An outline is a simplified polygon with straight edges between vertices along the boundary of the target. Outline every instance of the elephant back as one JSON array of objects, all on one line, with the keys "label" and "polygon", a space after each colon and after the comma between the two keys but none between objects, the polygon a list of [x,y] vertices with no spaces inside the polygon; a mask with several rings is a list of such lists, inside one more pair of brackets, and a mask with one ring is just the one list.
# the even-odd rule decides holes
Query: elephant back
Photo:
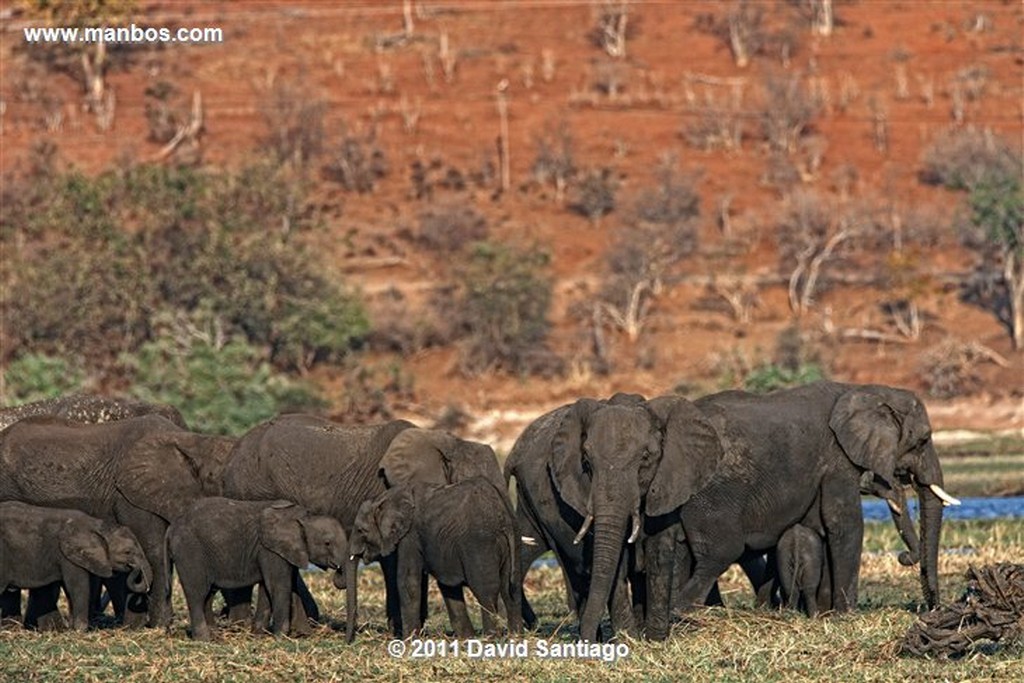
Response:
[{"label": "elephant back", "polygon": [[255,427],[239,439],[224,473],[224,495],[239,499],[288,499],[300,504],[313,514],[334,516],[350,531],[359,503],[384,492],[384,483],[379,474],[379,463],[391,442],[400,432],[416,426],[401,419],[378,425],[344,426],[318,416],[294,414],[279,417]]},{"label": "elephant back", "polygon": [[151,414],[162,416],[179,427],[187,428],[185,421],[178,410],[171,405],[150,403],[138,400],[113,398],[84,394],[73,394],[55,398],[42,400],[17,406],[0,409],[0,431],[21,419],[39,416],[43,417],[48,416],[78,423],[102,423]]}]

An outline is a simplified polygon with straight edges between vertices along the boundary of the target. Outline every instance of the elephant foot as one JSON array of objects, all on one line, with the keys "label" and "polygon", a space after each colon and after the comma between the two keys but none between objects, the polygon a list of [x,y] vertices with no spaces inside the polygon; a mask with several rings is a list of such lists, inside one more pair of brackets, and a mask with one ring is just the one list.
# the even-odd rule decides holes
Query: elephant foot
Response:
[{"label": "elephant foot", "polygon": [[309,637],[313,632],[313,626],[308,618],[293,619],[288,631],[288,635],[292,637]]},{"label": "elephant foot", "polygon": [[[39,616],[36,622],[36,628],[42,632],[61,632],[67,630],[67,625],[59,612],[53,611]],[[75,630],[86,630],[86,624],[75,624]]]}]

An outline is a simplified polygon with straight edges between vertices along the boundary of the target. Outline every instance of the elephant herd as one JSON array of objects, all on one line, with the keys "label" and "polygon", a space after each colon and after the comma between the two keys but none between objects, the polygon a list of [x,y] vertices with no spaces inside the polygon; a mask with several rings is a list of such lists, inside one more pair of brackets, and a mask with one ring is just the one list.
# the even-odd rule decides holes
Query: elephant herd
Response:
[{"label": "elephant herd", "polygon": [[[862,493],[885,498],[906,548],[900,563],[919,566],[924,600],[930,608],[940,603],[937,563],[943,506],[959,502],[946,493],[925,407],[913,393],[893,387],[820,382],[761,395],[731,390],[697,399],[619,394],[606,399],[582,398],[540,416],[521,433],[501,467],[491,447],[403,420],[351,427],[305,413],[280,415],[235,438],[194,433],[172,407],[78,395],[0,411],[0,609],[6,619],[20,617],[22,588],[29,592],[23,621],[27,627],[55,622],[61,585],[69,599],[72,627],[84,629],[102,608],[99,586],[105,585],[117,618],[130,625],[168,626],[173,570],[188,602],[191,636],[204,640],[213,636],[212,596],[220,589],[232,619],[251,618],[255,630],[304,632],[321,615],[298,570],[312,564],[335,571],[334,587],[346,590],[347,639],[354,639],[358,619],[356,583],[360,562],[381,562],[388,625],[399,638],[417,633],[427,614],[427,576],[435,577],[456,636],[469,637],[474,632],[463,597],[467,586],[481,605],[485,632],[494,633],[502,606],[510,633],[537,623],[522,589],[525,574],[540,555],[551,550],[564,576],[569,605],[578,617],[580,640],[597,641],[606,614],[611,630],[659,640],[667,637],[673,616],[699,605],[720,601],[716,580],[732,563],[740,563],[761,603],[785,603],[811,614],[855,609],[863,532]],[[906,489],[913,486],[921,507],[919,531],[908,514]],[[251,604],[254,585],[260,587],[254,615]]]}]

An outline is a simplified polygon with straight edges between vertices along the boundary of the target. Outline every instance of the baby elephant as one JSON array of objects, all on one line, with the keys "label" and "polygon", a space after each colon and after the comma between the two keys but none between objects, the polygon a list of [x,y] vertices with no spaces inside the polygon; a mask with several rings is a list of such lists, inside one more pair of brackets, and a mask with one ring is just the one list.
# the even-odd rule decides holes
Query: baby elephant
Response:
[{"label": "baby elephant", "polygon": [[[0,503],[0,592],[9,588],[46,589],[39,592],[52,595],[54,605],[58,589],[52,590],[58,582],[63,582],[69,601],[71,626],[76,630],[85,630],[88,626],[88,613],[91,575],[109,579],[115,571],[129,572],[127,584],[131,591],[141,593],[149,592],[153,575],[152,569],[136,537],[127,527],[93,517],[77,510],[39,507],[12,501]],[[30,626],[37,620],[30,600],[24,623]]]},{"label": "baby elephant", "polygon": [[422,626],[420,596],[425,572],[434,576],[443,595],[453,629],[459,637],[468,638],[475,634],[463,597],[463,584],[468,585],[483,609],[483,627],[486,632],[494,634],[499,595],[505,607],[511,632],[521,632],[521,591],[518,576],[518,540],[513,513],[506,496],[484,477],[476,477],[448,485],[416,483],[391,488],[375,500],[363,502],[357,514],[350,544],[352,555],[367,562],[379,559],[397,551],[399,592],[404,638],[417,633]]},{"label": "baby elephant", "polygon": [[806,615],[813,617],[818,613],[817,593],[822,580],[823,570],[826,560],[824,542],[818,532],[801,524],[796,524],[785,531],[779,539],[777,547],[777,560],[780,591],[785,605],[794,610],[802,605]]},{"label": "baby elephant", "polygon": [[[241,588],[260,584],[260,606],[254,619],[254,631],[265,631],[269,625],[273,633],[289,632],[292,589],[298,572],[312,563],[322,568],[342,569],[348,555],[347,538],[342,526],[335,518],[310,515],[305,508],[289,501],[244,501],[218,497],[200,498],[168,528],[166,539],[169,559],[175,563],[188,606],[192,639],[211,640],[214,621],[210,603],[216,588]],[[349,600],[353,600],[354,591],[350,591]],[[347,571],[354,578],[355,571]],[[269,620],[271,609],[273,622]]]}]

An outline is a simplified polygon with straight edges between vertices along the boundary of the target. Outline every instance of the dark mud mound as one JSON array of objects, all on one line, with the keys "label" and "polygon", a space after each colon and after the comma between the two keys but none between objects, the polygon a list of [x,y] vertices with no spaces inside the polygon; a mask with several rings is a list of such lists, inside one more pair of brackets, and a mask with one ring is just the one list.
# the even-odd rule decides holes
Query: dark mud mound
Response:
[{"label": "dark mud mound", "polygon": [[967,572],[968,586],[963,597],[956,604],[939,609],[925,615],[914,624],[905,636],[900,649],[902,654],[934,657],[957,658],[971,651],[979,641],[991,641],[1005,646],[1024,641],[1024,564],[1001,563],[977,568],[971,567]]}]

